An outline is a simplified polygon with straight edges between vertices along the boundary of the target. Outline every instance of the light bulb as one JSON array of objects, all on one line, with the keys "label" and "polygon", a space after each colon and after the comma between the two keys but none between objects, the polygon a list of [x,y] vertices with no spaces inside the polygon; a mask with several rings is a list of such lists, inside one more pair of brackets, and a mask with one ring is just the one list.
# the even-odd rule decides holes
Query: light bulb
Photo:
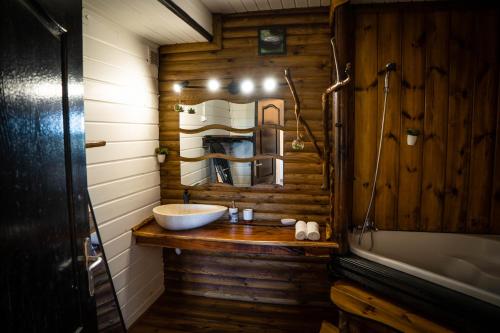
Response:
[{"label": "light bulb", "polygon": [[272,92],[276,89],[277,85],[277,81],[273,78],[271,77],[267,77],[263,82],[263,87],[265,92]]},{"label": "light bulb", "polygon": [[182,89],[182,86],[180,84],[176,83],[173,86],[173,91],[176,93],[181,93]]},{"label": "light bulb", "polygon": [[207,86],[208,90],[212,92],[213,92],[217,91],[220,87],[220,85],[219,81],[215,79],[212,79],[208,81]]},{"label": "light bulb", "polygon": [[243,81],[242,82],[240,86],[241,92],[244,94],[250,94],[253,92],[254,88],[254,84],[251,80],[247,79]]}]

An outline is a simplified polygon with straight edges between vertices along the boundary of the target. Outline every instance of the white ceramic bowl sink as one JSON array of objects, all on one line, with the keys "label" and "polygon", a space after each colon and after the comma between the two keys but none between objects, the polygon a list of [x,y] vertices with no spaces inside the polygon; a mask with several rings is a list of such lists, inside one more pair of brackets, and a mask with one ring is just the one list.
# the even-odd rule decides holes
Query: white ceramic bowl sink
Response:
[{"label": "white ceramic bowl sink", "polygon": [[227,207],[216,205],[194,204],[168,204],[155,207],[153,210],[154,217],[158,224],[162,227],[169,230],[186,230],[200,227],[210,223],[218,219],[227,211]]}]

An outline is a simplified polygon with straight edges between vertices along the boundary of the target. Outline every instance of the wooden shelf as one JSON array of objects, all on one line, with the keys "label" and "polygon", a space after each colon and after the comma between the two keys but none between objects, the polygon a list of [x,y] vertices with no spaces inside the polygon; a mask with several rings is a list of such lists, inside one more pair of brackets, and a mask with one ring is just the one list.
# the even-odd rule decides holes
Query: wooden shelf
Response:
[{"label": "wooden shelf", "polygon": [[172,231],[164,229],[155,222],[154,218],[150,217],[132,229],[137,243],[141,245],[195,250],[218,251],[223,252],[227,251],[234,252],[287,255],[327,255],[334,249],[339,248],[336,242],[324,240],[325,230],[321,230],[322,239],[318,241],[301,241],[295,240],[295,232],[293,227],[274,224],[257,225],[250,223],[230,224],[226,221],[218,221],[200,228],[182,231]]},{"label": "wooden shelf", "polygon": [[366,290],[361,286],[355,283],[349,281],[339,280],[332,286],[330,295],[331,301],[342,310],[355,315],[379,322],[402,332],[419,332],[448,333],[453,332],[438,324],[397,305],[390,301],[377,295],[370,291]]}]

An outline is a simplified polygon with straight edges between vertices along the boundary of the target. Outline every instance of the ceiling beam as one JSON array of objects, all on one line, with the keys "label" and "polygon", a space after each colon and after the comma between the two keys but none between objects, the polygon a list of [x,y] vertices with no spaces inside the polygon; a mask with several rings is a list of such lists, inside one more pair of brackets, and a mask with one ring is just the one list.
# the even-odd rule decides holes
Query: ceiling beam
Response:
[{"label": "ceiling beam", "polygon": [[209,42],[213,42],[213,35],[197,22],[188,14],[181,8],[176,4],[175,4],[173,0],[157,0],[178,17],[188,24],[190,26],[201,35]]}]

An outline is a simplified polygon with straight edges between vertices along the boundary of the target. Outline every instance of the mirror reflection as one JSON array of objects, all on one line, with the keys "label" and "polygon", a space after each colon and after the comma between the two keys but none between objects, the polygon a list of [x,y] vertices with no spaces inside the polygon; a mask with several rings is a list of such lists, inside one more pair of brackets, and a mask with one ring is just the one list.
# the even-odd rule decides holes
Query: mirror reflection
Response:
[{"label": "mirror reflection", "polygon": [[[180,166],[181,184],[188,186],[222,183],[242,187],[246,187],[261,184],[274,184],[283,185],[283,160],[275,158],[261,159],[250,161],[237,161],[240,159],[269,154],[283,156],[284,142],[284,131],[272,126],[284,126],[284,101],[280,99],[265,99],[243,104],[234,103],[221,100],[213,100],[194,105],[180,105],[179,126],[182,130],[193,130],[205,127],[203,131],[196,133],[180,133],[180,157],[195,158],[200,158],[196,161],[182,161]],[[206,154],[218,154],[227,155],[229,159],[220,158],[200,159]],[[239,128],[247,131],[237,131]],[[248,131],[254,128],[258,130]]]}]

